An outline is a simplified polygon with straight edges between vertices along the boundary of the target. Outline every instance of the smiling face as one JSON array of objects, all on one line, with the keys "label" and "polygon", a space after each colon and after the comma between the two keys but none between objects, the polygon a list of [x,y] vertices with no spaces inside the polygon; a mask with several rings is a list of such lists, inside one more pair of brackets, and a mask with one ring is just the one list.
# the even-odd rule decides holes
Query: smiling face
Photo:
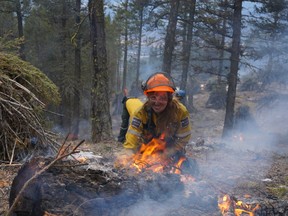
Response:
[{"label": "smiling face", "polygon": [[151,106],[151,107],[155,113],[160,113],[164,111],[168,103],[168,93],[166,92],[152,92],[148,94],[148,100]]}]

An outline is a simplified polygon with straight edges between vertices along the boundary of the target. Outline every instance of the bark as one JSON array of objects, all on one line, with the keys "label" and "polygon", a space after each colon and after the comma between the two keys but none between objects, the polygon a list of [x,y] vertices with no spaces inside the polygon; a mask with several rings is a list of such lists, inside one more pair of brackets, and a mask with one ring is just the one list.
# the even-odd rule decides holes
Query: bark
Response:
[{"label": "bark", "polygon": [[[224,55],[225,49],[224,51],[225,45],[225,38],[227,30],[226,23],[227,23],[227,19],[226,16],[223,16],[224,18],[223,17],[222,31],[220,47],[221,47],[219,59],[220,59],[219,63],[218,72],[218,76],[217,80],[219,85],[220,85],[222,80],[221,81],[223,68]],[[224,10],[224,14],[226,15],[227,11],[228,0],[225,0],[224,4],[225,6]]]},{"label": "bark", "polygon": [[[66,40],[68,36],[67,35],[67,30],[66,32],[68,17],[68,10],[67,5],[65,1],[61,1],[61,7],[62,5],[61,24],[60,39],[61,51],[61,62],[62,72],[59,76],[61,82],[65,82],[65,75],[63,74],[67,74],[67,45]],[[65,94],[65,90],[64,86],[60,86],[60,90],[62,98],[60,107],[60,111],[59,113],[63,114],[60,118],[60,124],[63,128],[67,128],[71,129],[71,108],[71,102],[70,97]]]},{"label": "bark", "polygon": [[[125,28],[124,26],[125,30],[124,37],[125,37],[124,42],[124,52],[123,69],[123,78],[122,91],[128,87],[126,86],[127,80],[127,68],[128,62],[127,58],[128,54],[128,21],[126,16],[125,18]],[[125,8],[126,12],[128,10],[128,6],[129,0],[126,0],[125,4]]]},{"label": "bark", "polygon": [[[182,89],[186,91],[187,92],[186,88],[187,84],[187,80],[189,71],[190,59],[191,50],[192,42],[192,36],[194,20],[195,10],[196,0],[191,0],[187,2],[188,16],[187,24],[185,29],[187,28],[184,33],[183,48],[183,66],[181,80],[180,89]],[[192,105],[193,107],[193,95],[189,95],[190,99],[191,97],[192,104],[189,103],[190,107]],[[188,104],[186,100],[184,104]]]},{"label": "bark", "polygon": [[[141,8],[139,12],[140,16],[139,14],[140,22],[139,27],[138,44],[137,58],[137,62],[136,79],[136,87],[140,86],[139,83],[140,66],[141,47],[142,40],[142,36],[143,20],[143,6],[141,6]],[[138,92],[135,92],[136,95],[134,96],[138,96]]]},{"label": "bark", "polygon": [[188,14],[189,14],[187,22],[187,31],[184,32],[183,49],[183,68],[182,73],[180,89],[186,90],[187,80],[189,68],[190,61],[190,57],[192,41],[192,35],[194,19],[195,10],[195,6],[196,0],[190,0],[188,3]]},{"label": "bark", "polygon": [[[73,133],[77,138],[78,136],[79,131],[80,111],[80,103],[81,99],[80,95],[81,79],[81,45],[80,40],[81,42],[81,36],[79,31],[78,30],[75,40],[76,38],[75,55],[75,69],[74,73],[75,79],[74,96],[73,94],[74,99],[73,112]],[[81,20],[80,20],[81,0],[76,0],[76,4],[75,11],[76,12],[75,21],[76,25],[79,27]]]},{"label": "bark", "polygon": [[[23,38],[24,37],[23,24],[23,19],[22,15],[21,6],[20,0],[17,0],[16,3],[16,13],[17,17],[18,31],[18,36],[19,38]],[[20,58],[23,60],[27,59],[26,58],[24,51],[25,47],[24,42],[20,44],[19,53]]]},{"label": "bark", "polygon": [[173,53],[175,45],[175,41],[176,29],[178,12],[180,1],[178,0],[171,0],[170,2],[171,6],[169,16],[169,20],[168,24],[167,29],[165,40],[164,51],[163,56],[163,60],[162,71],[171,74],[172,61]]},{"label": "bark", "polygon": [[109,93],[108,89],[109,84],[108,79],[107,58],[106,45],[105,26],[104,13],[104,5],[103,0],[89,0],[89,15],[91,31],[91,36],[93,48],[93,62],[94,74],[92,83],[91,96],[91,107],[92,129],[92,141],[97,143],[101,141],[112,137],[112,126],[110,113],[109,108],[109,99],[108,95]]},{"label": "bark", "polygon": [[238,72],[239,61],[240,51],[240,44],[241,28],[242,6],[242,0],[235,0],[234,6],[233,23],[232,47],[231,49],[232,51],[230,59],[231,65],[230,69],[230,73],[228,75],[228,89],[226,103],[226,111],[223,131],[222,136],[223,138],[229,135],[229,132],[232,130],[233,126],[234,112],[236,93],[237,82]]}]

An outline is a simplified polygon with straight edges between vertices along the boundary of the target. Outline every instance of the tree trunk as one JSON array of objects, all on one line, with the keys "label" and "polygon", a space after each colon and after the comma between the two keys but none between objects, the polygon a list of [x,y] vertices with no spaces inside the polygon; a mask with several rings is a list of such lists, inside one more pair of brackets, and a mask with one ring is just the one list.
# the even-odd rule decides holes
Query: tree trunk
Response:
[{"label": "tree trunk", "polygon": [[[187,84],[187,80],[189,71],[190,57],[192,42],[192,36],[194,20],[195,10],[196,0],[189,0],[185,5],[187,9],[188,17],[186,26],[185,30],[183,34],[183,60],[182,62],[183,66],[181,80],[180,89],[184,90],[187,92],[186,88]],[[188,104],[185,98],[185,101],[184,101],[186,105]],[[193,95],[189,95],[189,97],[193,98]]]},{"label": "tree trunk", "polygon": [[[60,37],[61,55],[61,63],[62,71],[59,77],[60,82],[65,82],[65,74],[67,74],[68,69],[67,52],[68,46],[66,41],[68,36],[67,27],[68,16],[68,12],[67,3],[63,0],[61,0],[61,5],[62,9],[60,17],[61,23]],[[69,128],[69,132],[71,132],[71,124],[72,114],[71,105],[72,107],[71,101],[72,103],[71,98],[69,95],[65,94],[65,88],[61,86],[60,87],[60,91],[62,95],[61,96],[62,98],[60,106],[60,113],[64,115],[60,117],[60,124],[64,129]]]},{"label": "tree trunk", "polygon": [[[23,25],[23,21],[21,5],[20,0],[17,0],[16,3],[16,13],[17,17],[18,31],[18,36],[19,38],[23,38],[24,36]],[[22,60],[25,60],[26,58],[24,51],[25,47],[24,44],[24,40],[20,45],[19,51],[19,55]]]},{"label": "tree trunk", "polygon": [[109,93],[108,88],[109,84],[108,79],[107,58],[106,45],[105,26],[104,13],[104,5],[103,0],[89,0],[89,15],[91,31],[91,35],[93,50],[93,62],[94,74],[92,83],[91,96],[91,107],[92,129],[92,141],[97,143],[103,140],[111,138],[112,134],[112,126],[110,113],[109,108]]},{"label": "tree trunk", "polygon": [[[139,12],[140,20],[139,28],[138,43],[137,59],[137,63],[136,78],[136,87],[140,86],[139,83],[140,66],[141,47],[142,41],[142,36],[143,20],[143,6],[141,6],[141,8]],[[136,93],[135,91],[135,96],[138,96],[139,91],[137,91]]]},{"label": "tree trunk", "polygon": [[77,138],[78,136],[79,130],[80,112],[81,96],[80,98],[81,80],[81,42],[80,44],[81,38],[79,30],[81,20],[80,19],[81,4],[81,0],[76,0],[76,5],[75,10],[76,14],[75,17],[75,21],[77,28],[76,36],[75,41],[76,39],[75,50],[75,67],[74,76],[75,80],[74,85],[75,83],[74,89],[73,102],[73,133]]},{"label": "tree trunk", "polygon": [[[124,42],[124,52],[123,69],[123,78],[122,91],[127,88],[127,67],[128,61],[127,63],[128,59],[127,61],[128,53],[128,21],[126,16],[125,18],[125,28],[124,26],[125,30],[124,37],[125,37]],[[125,5],[125,11],[129,10],[128,9],[128,5],[129,1],[127,0],[126,0]]]},{"label": "tree trunk", "polygon": [[167,29],[165,40],[164,51],[163,56],[163,60],[162,71],[171,74],[172,61],[173,53],[175,45],[175,41],[176,29],[178,12],[180,1],[178,0],[170,0],[170,4],[171,6],[169,16],[169,20],[168,24]]},{"label": "tree trunk", "polygon": [[218,77],[217,79],[218,85],[221,85],[223,71],[224,51],[225,53],[224,47],[225,49],[225,40],[227,29],[226,25],[227,21],[227,17],[226,16],[227,10],[228,0],[225,0],[224,3],[225,6],[224,11],[225,16],[223,16],[222,32],[221,39],[220,47],[221,49],[220,51],[218,72]]},{"label": "tree trunk", "polygon": [[234,111],[235,104],[236,92],[238,73],[239,60],[240,52],[240,46],[241,28],[242,6],[242,0],[235,0],[234,6],[233,23],[232,47],[232,51],[230,59],[231,65],[230,69],[230,73],[228,75],[228,89],[226,101],[226,111],[223,131],[222,136],[224,138],[228,136],[233,127]]}]

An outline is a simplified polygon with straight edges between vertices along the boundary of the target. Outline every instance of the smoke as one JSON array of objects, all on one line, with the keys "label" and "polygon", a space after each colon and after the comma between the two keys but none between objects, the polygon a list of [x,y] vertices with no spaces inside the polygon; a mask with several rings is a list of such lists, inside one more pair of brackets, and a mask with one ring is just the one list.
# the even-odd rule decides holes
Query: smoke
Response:
[{"label": "smoke", "polygon": [[[287,119],[288,121],[287,109],[288,101],[279,100],[273,103],[260,109],[256,108],[249,110],[250,115],[246,114],[246,118],[238,113],[239,117],[236,110],[235,115],[235,127],[232,136],[219,142],[204,145],[202,150],[208,146],[207,155],[204,157],[200,155],[198,160],[200,172],[207,182],[218,186],[219,191],[227,191],[232,188],[236,188],[240,185],[246,185],[246,190],[249,195],[253,190],[247,186],[250,184],[260,184],[267,179],[273,181],[269,171],[274,160],[275,154],[279,155],[288,153],[288,149],[287,142],[288,134]],[[253,193],[252,196],[258,196]]]},{"label": "smoke", "polygon": [[164,216],[169,215],[170,212],[174,210],[180,208],[181,204],[180,200],[184,197],[180,197],[175,194],[172,198],[169,199],[162,202],[156,201],[149,198],[138,203],[132,206],[128,209],[127,216],[142,216],[153,215]]}]

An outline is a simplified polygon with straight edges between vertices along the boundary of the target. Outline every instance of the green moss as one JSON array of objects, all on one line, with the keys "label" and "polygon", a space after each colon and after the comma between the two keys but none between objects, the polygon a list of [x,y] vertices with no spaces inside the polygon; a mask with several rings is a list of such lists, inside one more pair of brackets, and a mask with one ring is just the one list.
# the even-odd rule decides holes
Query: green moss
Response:
[{"label": "green moss", "polygon": [[270,193],[280,198],[282,198],[286,196],[287,196],[288,190],[288,188],[284,186],[281,186],[281,185],[277,187],[270,187],[267,189],[271,192]]},{"label": "green moss", "polygon": [[56,105],[60,103],[61,99],[58,87],[42,72],[40,70],[29,63],[22,60],[16,56],[10,55],[11,54],[0,53],[0,76],[6,75],[15,80],[25,87],[39,98],[45,105],[52,104]]}]

